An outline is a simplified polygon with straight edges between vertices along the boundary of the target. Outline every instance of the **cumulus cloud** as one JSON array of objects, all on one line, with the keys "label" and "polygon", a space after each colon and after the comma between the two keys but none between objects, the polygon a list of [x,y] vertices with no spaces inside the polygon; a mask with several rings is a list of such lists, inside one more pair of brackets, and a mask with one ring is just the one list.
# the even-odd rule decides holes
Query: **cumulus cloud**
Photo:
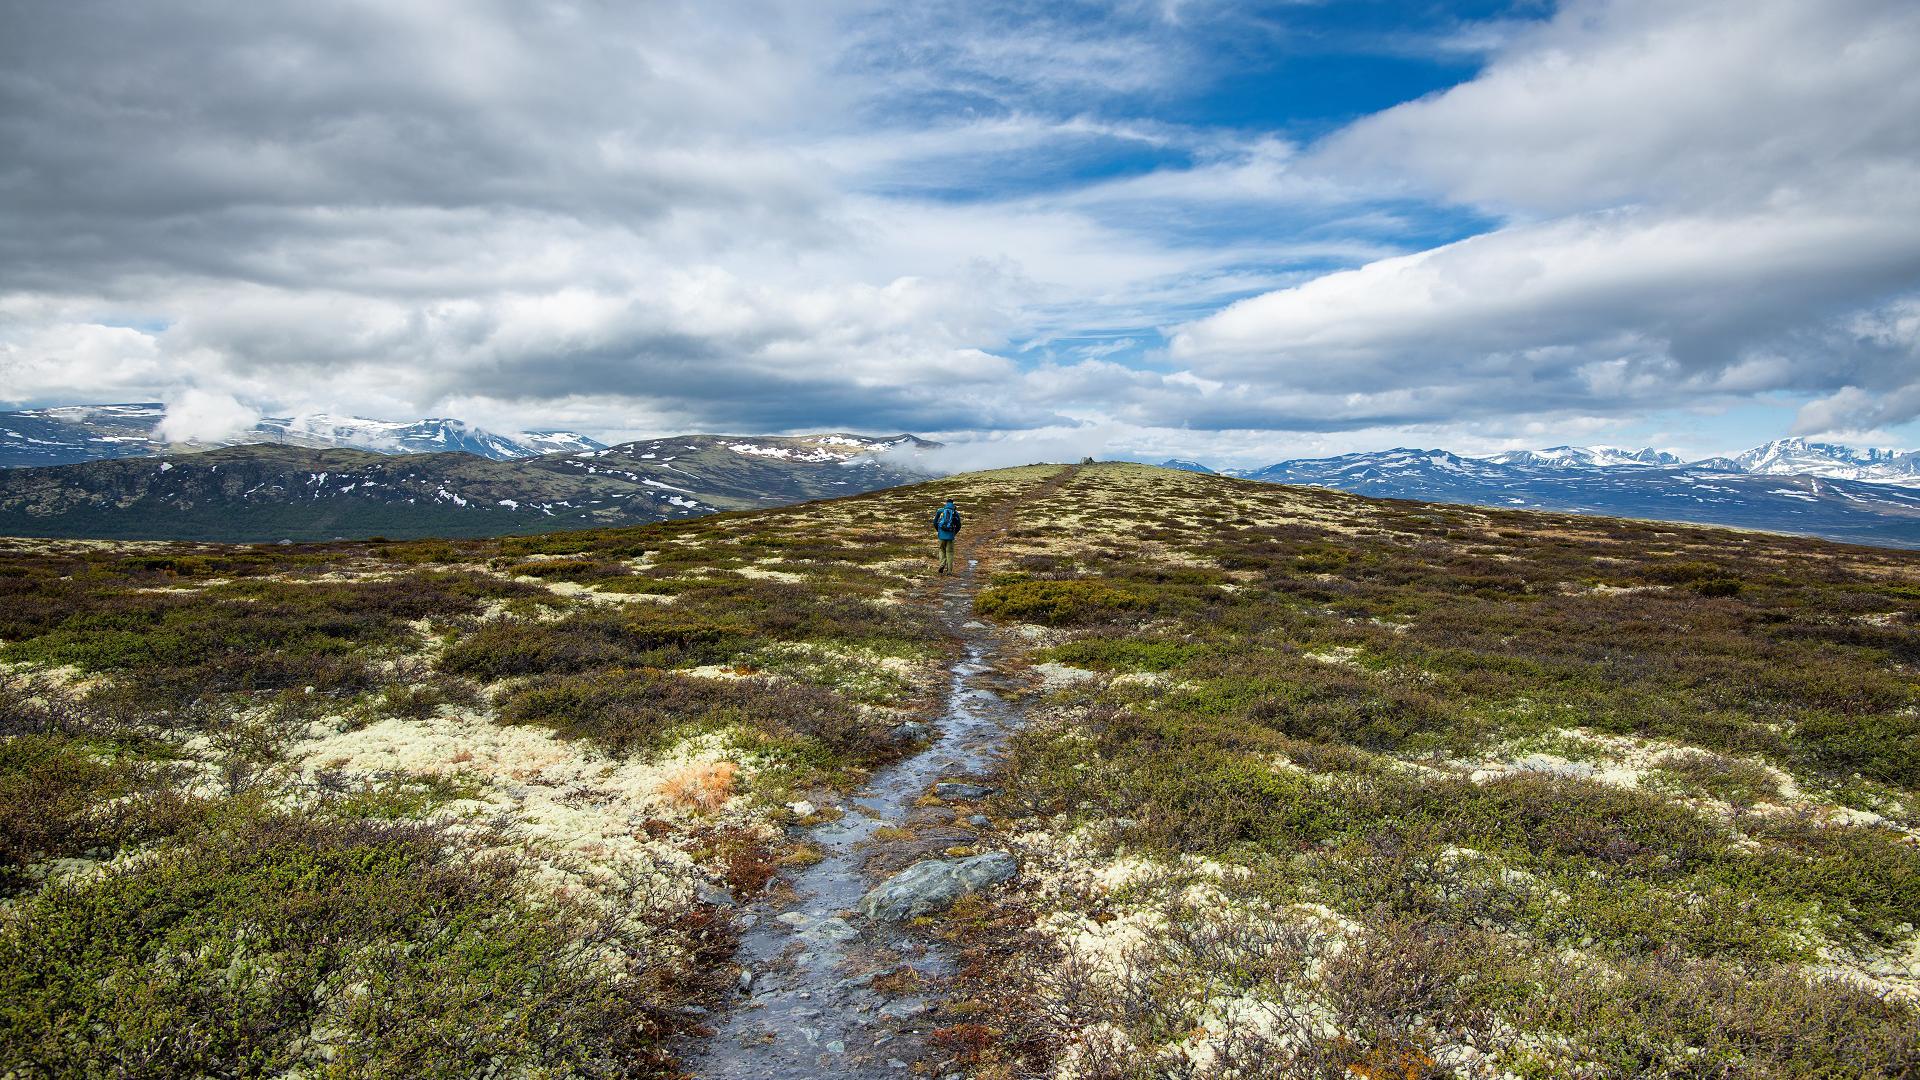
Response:
[{"label": "cumulus cloud", "polygon": [[155,428],[155,435],[168,442],[218,442],[249,428],[260,420],[259,412],[244,405],[229,395],[190,388],[167,400],[165,416]]},{"label": "cumulus cloud", "polygon": [[[1800,214],[1751,213],[1717,218],[1626,210],[1510,227],[1428,251],[1379,261],[1243,301],[1176,333],[1172,355],[1214,378],[1274,379],[1304,389],[1366,392],[1485,379],[1535,381],[1542,391],[1582,396],[1598,391],[1629,391],[1622,373],[1648,372],[1661,376],[1651,393],[1679,382],[1709,392],[1756,349],[1789,331],[1841,313],[1864,297],[1920,274],[1920,219],[1812,207]],[[1778,377],[1818,379],[1834,358],[1823,350],[1782,365]]]},{"label": "cumulus cloud", "polygon": [[1798,411],[1793,428],[1795,434],[1855,438],[1873,442],[1871,433],[1920,418],[1920,298],[1910,298],[1860,315],[1829,332],[1831,352],[1843,352],[1868,358],[1845,373],[1852,381],[1833,392],[1805,403]]},{"label": "cumulus cloud", "polygon": [[[1105,24],[1051,19],[1007,35],[1015,9],[921,12],[848,2],[806,5],[733,0],[584,9],[565,4],[364,4],[325,12],[129,4],[51,6],[12,12],[0,44],[0,109],[15,165],[0,181],[0,331],[15,402],[163,395],[191,385],[284,412],[327,410],[399,417],[475,404],[505,428],[590,419],[602,430],[1025,427],[1059,422],[1053,405],[1007,390],[1026,376],[1002,355],[1011,340],[1111,322],[1151,328],[1169,290],[1196,304],[1249,287],[1239,265],[1264,251],[1177,250],[1056,199],[960,204],[914,193],[908,180],[960,161],[1007,161],[1089,141],[1165,141],[1169,134],[1047,109],[1048,94],[1122,93],[1176,74],[1177,65],[1151,64],[1152,11]],[[947,88],[997,86],[1026,106],[959,119],[892,116],[910,97],[894,79],[906,69]],[[1098,78],[1032,74],[1022,55],[1051,43],[1114,68]],[[163,313],[164,329],[137,334],[82,320],[119,306]],[[26,310],[46,296],[75,297],[71,316]]]},{"label": "cumulus cloud", "polygon": [[1529,411],[1627,411],[1779,392],[1828,395],[1802,412],[1800,426],[1896,422],[1914,416],[1914,355],[1849,327],[1887,321],[1884,304],[1907,310],[1920,283],[1920,103],[1920,11],[1905,3],[1850,0],[1840,3],[1570,3],[1549,23],[1513,36],[1482,75],[1451,90],[1363,119],[1314,149],[1314,168],[1397,179],[1404,187],[1508,213],[1508,224],[1453,244],[1372,262],[1238,302],[1173,333],[1171,355],[1206,378],[1338,401],[1331,415],[1402,422]]},{"label": "cumulus cloud", "polygon": [[1346,171],[1366,171],[1455,199],[1543,215],[1641,203],[1691,207],[1751,207],[1771,197],[1805,191],[1896,194],[1910,188],[1920,137],[1911,119],[1920,108],[1920,75],[1911,61],[1920,38],[1920,10],[1902,0],[1709,0],[1681,5],[1661,0],[1571,0],[1551,20],[1509,34],[1486,71],[1452,89],[1363,118],[1315,150],[1322,163]]}]

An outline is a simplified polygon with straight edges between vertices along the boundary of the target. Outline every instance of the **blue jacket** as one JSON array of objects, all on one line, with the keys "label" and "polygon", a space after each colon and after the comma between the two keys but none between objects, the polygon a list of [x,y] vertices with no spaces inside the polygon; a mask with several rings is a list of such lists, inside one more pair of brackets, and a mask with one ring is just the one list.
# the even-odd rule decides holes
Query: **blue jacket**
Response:
[{"label": "blue jacket", "polygon": [[951,505],[950,503],[937,510],[934,515],[935,528],[938,538],[942,540],[951,540],[956,538],[961,527],[961,520],[960,513],[957,507],[952,507],[951,529],[943,529],[938,526],[941,516]]}]

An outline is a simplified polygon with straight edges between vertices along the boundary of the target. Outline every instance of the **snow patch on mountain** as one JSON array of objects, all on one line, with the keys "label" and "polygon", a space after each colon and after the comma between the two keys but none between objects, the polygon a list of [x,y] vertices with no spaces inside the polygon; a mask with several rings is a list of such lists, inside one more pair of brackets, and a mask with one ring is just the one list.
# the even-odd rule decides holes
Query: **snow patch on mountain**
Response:
[{"label": "snow patch on mountain", "polygon": [[547,430],[515,434],[494,433],[453,418],[433,418],[404,422],[337,416],[322,413],[291,417],[263,418],[251,434],[231,439],[229,443],[269,441],[316,448],[348,448],[387,453],[463,452],[495,460],[513,460],[560,452],[600,449],[604,445],[575,432]]}]

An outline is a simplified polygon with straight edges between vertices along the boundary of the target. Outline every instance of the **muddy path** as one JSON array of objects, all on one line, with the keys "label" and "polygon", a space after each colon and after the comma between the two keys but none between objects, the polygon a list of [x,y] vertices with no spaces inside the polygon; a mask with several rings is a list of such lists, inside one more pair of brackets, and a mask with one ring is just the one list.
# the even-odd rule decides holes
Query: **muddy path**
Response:
[{"label": "muddy path", "polygon": [[1020,706],[1006,693],[1014,684],[1000,666],[1000,644],[990,629],[970,616],[982,561],[991,561],[995,542],[1013,524],[1021,508],[1059,489],[1077,471],[1069,466],[990,512],[963,532],[964,571],[932,580],[922,599],[960,645],[960,656],[950,667],[945,703],[924,749],[879,770],[862,789],[820,807],[832,819],[798,835],[824,855],[818,862],[787,875],[782,884],[740,916],[745,928],[735,960],[742,972],[734,998],[714,1022],[715,1034],[689,1050],[685,1061],[692,1075],[703,1080],[780,1080],[827,1077],[846,1080],[886,1077],[959,1075],[926,1040],[938,1013],[938,986],[952,968],[943,947],[857,914],[858,901],[879,879],[917,860],[978,839],[978,827],[965,805],[916,806],[939,780],[965,780],[987,772],[1002,741],[1022,720]]}]

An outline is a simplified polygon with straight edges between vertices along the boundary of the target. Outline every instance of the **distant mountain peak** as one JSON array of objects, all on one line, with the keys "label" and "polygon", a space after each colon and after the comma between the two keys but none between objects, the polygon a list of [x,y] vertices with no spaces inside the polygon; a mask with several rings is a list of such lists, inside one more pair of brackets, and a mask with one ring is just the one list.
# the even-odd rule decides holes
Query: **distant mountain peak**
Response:
[{"label": "distant mountain peak", "polygon": [[1189,459],[1173,458],[1162,462],[1161,467],[1175,470],[1207,474],[1211,474],[1216,471],[1201,463]]},{"label": "distant mountain peak", "polygon": [[1920,451],[1885,448],[1857,448],[1835,443],[1817,442],[1798,435],[1767,442],[1730,458],[1710,459],[1716,467],[1762,475],[1801,475],[1907,485],[1920,485]]}]

